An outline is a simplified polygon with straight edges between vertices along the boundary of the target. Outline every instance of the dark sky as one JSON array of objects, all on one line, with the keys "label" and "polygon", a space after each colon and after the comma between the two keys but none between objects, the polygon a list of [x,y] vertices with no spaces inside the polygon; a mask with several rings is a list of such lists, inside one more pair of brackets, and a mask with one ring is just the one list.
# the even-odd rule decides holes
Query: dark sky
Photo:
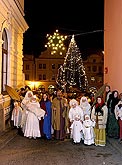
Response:
[{"label": "dark sky", "polygon": [[23,50],[24,54],[33,54],[37,56],[41,54],[42,53],[40,52],[45,50],[45,45],[47,42],[46,34],[52,34],[54,33],[56,29],[58,29],[60,34],[69,36],[65,42],[68,43],[65,45],[68,45],[71,39],[70,35],[71,37],[74,33],[76,42],[81,51],[81,52],[92,48],[93,49],[103,49],[104,19],[104,0],[91,0],[71,1],[52,1],[54,2],[49,1],[49,2],[45,0],[43,3],[37,0],[25,0],[25,19],[29,27],[29,28],[24,34],[24,39]]}]

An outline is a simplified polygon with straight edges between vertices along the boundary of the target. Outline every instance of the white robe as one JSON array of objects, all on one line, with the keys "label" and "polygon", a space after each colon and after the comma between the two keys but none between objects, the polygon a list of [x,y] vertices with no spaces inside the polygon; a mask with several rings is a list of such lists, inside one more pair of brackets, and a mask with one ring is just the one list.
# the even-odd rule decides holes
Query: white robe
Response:
[{"label": "white robe", "polygon": [[83,130],[84,140],[84,144],[89,145],[94,144],[94,140],[95,136],[93,127],[95,126],[95,122],[94,122],[89,119],[90,120],[84,120],[83,123]]},{"label": "white robe", "polygon": [[14,123],[14,127],[15,125],[18,129],[19,126],[21,126],[22,113],[22,109],[19,105],[18,107],[14,107],[12,113],[11,119]]},{"label": "white robe", "polygon": [[27,105],[30,101],[32,97],[30,97],[29,98],[28,93],[31,93],[33,96],[33,92],[31,91],[27,91],[25,96],[21,103],[22,110],[23,108],[22,114],[21,127],[24,134],[25,130],[25,126],[27,117],[26,109],[27,111]]},{"label": "white robe", "polygon": [[27,108],[28,110],[26,111],[27,115],[26,123],[25,127],[24,136],[27,137],[41,137],[39,125],[39,118],[40,120],[42,116],[43,118],[45,114],[45,111],[44,110],[40,108],[40,106],[39,102],[31,102],[27,104]]},{"label": "white robe", "polygon": [[71,127],[71,136],[73,139],[74,143],[80,143],[81,139],[82,135],[81,137],[81,132],[83,128],[82,125],[82,124],[80,120],[76,121],[78,120],[74,120],[73,123],[72,122],[70,129]]}]

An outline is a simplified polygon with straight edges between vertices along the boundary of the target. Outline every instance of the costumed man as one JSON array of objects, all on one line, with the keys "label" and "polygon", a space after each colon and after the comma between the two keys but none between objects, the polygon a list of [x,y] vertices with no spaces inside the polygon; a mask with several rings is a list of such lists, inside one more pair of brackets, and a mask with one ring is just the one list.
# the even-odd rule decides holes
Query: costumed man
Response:
[{"label": "costumed man", "polygon": [[60,140],[64,140],[65,138],[66,133],[65,128],[65,117],[64,113],[65,115],[64,111],[66,110],[65,104],[66,106],[66,99],[62,97],[62,91],[60,90],[57,91],[57,95],[52,101],[52,124],[54,131],[54,138]]}]

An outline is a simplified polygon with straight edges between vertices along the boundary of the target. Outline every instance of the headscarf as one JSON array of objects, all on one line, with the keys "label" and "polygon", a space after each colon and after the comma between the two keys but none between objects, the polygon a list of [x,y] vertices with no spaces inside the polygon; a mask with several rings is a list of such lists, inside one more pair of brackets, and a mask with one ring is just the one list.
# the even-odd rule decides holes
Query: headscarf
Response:
[{"label": "headscarf", "polygon": [[98,100],[97,102],[95,105],[95,113],[98,113],[96,114],[101,113],[99,114],[103,115],[103,111],[102,108],[105,104],[103,98],[99,96],[96,98],[97,101],[99,97],[101,99],[101,103],[98,103]]},{"label": "headscarf", "polygon": [[91,110],[91,106],[88,101],[87,97],[83,96],[82,98],[81,96],[80,102],[80,106],[83,110],[84,115],[87,114],[91,115],[90,114]]},{"label": "headscarf", "polygon": [[[28,103],[31,99],[33,95],[33,92],[31,91],[27,91],[24,98],[21,103],[21,107],[24,109],[26,109],[26,104],[28,104]],[[30,97],[28,97],[29,92],[32,96]]]},{"label": "headscarf", "polygon": [[70,100],[69,104],[71,108],[73,104],[77,104],[75,105],[78,106],[78,104],[77,100],[73,99],[71,100]]},{"label": "headscarf", "polygon": [[30,100],[31,97],[28,97],[28,94],[31,94],[33,97],[33,92],[29,90],[29,91],[26,92],[24,99],[26,100]]}]

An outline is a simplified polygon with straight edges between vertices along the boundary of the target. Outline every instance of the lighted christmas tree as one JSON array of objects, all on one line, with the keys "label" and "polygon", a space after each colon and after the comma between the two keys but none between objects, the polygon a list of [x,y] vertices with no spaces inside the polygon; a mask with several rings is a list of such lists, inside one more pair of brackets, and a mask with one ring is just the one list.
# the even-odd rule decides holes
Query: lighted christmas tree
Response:
[{"label": "lighted christmas tree", "polygon": [[85,66],[84,68],[83,63],[80,51],[76,44],[74,37],[74,35],[73,35],[67,51],[65,59],[63,65],[59,68],[57,78],[57,82],[58,86],[63,87],[61,88],[67,87],[65,88],[69,89],[69,87],[73,87],[78,89],[83,92],[84,91],[86,91],[88,84],[87,77],[85,71]]}]

